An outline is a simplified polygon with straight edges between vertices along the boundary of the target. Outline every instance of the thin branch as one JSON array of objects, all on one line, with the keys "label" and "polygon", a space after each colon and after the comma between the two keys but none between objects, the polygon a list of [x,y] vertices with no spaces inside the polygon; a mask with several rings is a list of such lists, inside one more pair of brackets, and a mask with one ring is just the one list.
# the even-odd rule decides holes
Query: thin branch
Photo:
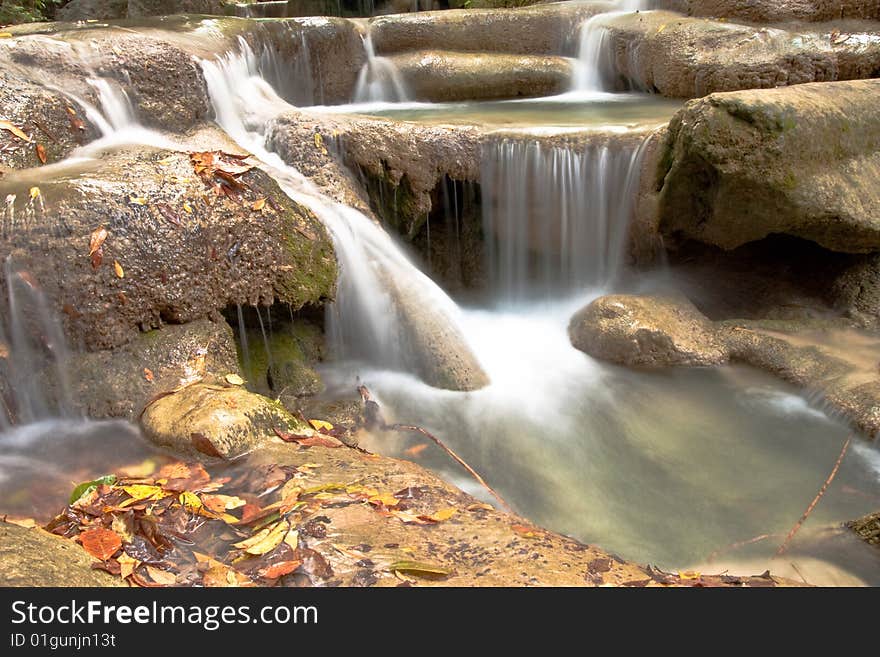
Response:
[{"label": "thin branch", "polygon": [[799,530],[823,496],[834,479],[846,454],[851,442],[851,437],[848,437],[831,472],[821,488],[797,523],[793,527],[783,542],[776,551],[776,556],[782,555],[786,551],[788,544]]},{"label": "thin branch", "polygon": [[469,473],[479,484],[497,500],[501,507],[510,513],[515,514],[513,510],[499,494],[470,466],[456,453],[438,438],[422,427],[416,425],[400,424],[387,424],[381,414],[379,406],[366,387],[362,385],[357,387],[365,406],[365,425],[369,428],[379,428],[383,430],[398,431],[408,431],[420,433],[434,442]]},{"label": "thin branch", "polygon": [[724,553],[744,547],[765,540],[774,536],[779,536],[782,534],[763,534],[749,539],[733,543],[725,547],[717,549],[708,556],[706,560],[709,564],[719,556]]}]

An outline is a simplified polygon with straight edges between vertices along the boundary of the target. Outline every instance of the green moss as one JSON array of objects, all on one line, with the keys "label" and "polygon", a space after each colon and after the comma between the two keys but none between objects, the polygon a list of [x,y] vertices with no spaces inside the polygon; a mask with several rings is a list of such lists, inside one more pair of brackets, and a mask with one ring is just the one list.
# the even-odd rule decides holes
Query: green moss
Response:
[{"label": "green moss", "polygon": [[331,240],[325,228],[313,214],[294,204],[285,197],[288,202],[283,218],[284,226],[282,239],[286,248],[285,271],[276,282],[276,290],[279,300],[297,309],[307,304],[315,304],[335,296],[338,269]]}]

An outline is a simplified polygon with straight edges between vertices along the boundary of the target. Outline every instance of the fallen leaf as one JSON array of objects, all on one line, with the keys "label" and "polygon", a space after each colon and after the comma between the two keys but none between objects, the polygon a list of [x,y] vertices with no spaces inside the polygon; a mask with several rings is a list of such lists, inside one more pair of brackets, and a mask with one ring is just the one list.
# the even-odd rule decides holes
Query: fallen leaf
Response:
[{"label": "fallen leaf", "polygon": [[129,199],[130,203],[137,205],[143,206],[148,204],[147,198],[141,197],[130,196]]},{"label": "fallen leaf", "polygon": [[120,565],[120,576],[124,579],[131,575],[136,567],[140,565],[141,562],[131,557],[124,552],[116,559]]},{"label": "fallen leaf", "polygon": [[426,517],[436,522],[442,522],[449,519],[457,513],[457,509],[449,507],[437,511],[429,516]]},{"label": "fallen leaf", "polygon": [[409,511],[390,510],[385,512],[399,519],[406,524],[412,524],[423,525],[434,524],[436,521],[430,519],[426,516]]},{"label": "fallen leaf", "polygon": [[378,505],[381,504],[387,507],[397,506],[400,502],[400,500],[390,493],[386,492],[369,497],[368,501],[372,504]]},{"label": "fallen leaf", "polygon": [[297,569],[303,562],[300,560],[294,560],[290,561],[284,561],[273,565],[259,571],[259,576],[268,579],[276,579],[282,576],[290,573]]},{"label": "fallen leaf", "polygon": [[122,488],[135,502],[150,499],[159,499],[168,495],[161,487],[153,485],[137,484],[136,485],[124,486]]},{"label": "fallen leaf", "polygon": [[261,211],[265,208],[266,204],[266,198],[265,197],[256,200],[252,205],[252,210],[257,211]]},{"label": "fallen leaf", "polygon": [[79,535],[79,540],[86,551],[94,557],[102,561],[109,559],[122,545],[122,541],[119,535],[115,532],[111,530],[103,528],[93,528],[86,531]]},{"label": "fallen leaf", "polygon": [[177,579],[175,574],[161,569],[159,568],[147,565],[146,568],[151,579],[158,584],[165,586],[173,586],[177,584]]},{"label": "fallen leaf", "polygon": [[144,368],[143,372],[144,374],[144,378],[149,382],[153,382],[154,380],[154,373],[148,368]]},{"label": "fallen leaf", "polygon": [[190,206],[188,202],[184,202],[182,208],[183,206],[184,211],[188,213],[188,214],[192,214],[193,210],[191,206]]},{"label": "fallen leaf", "polygon": [[203,507],[202,500],[195,493],[188,491],[183,491],[178,497],[178,501],[186,508],[190,510],[197,510]]},{"label": "fallen leaf", "polygon": [[412,457],[416,457],[430,446],[426,443],[422,443],[413,446],[404,450],[404,454]]},{"label": "fallen leaf", "polygon": [[317,431],[328,430],[328,431],[333,429],[333,425],[331,423],[321,420],[311,419],[307,422]]},{"label": "fallen leaf", "polygon": [[111,529],[119,535],[123,542],[131,542],[133,535],[130,516],[122,514],[114,514],[111,525]]},{"label": "fallen leaf", "polygon": [[196,450],[207,455],[222,458],[222,454],[217,449],[211,441],[202,433],[195,432],[190,434],[190,439],[193,446]]},{"label": "fallen leaf", "polygon": [[243,507],[247,504],[244,499],[234,496],[215,494],[202,494],[201,501],[204,506],[211,511],[218,513]]},{"label": "fallen leaf", "polygon": [[519,524],[515,524],[510,527],[514,530],[513,531],[522,536],[526,538],[536,538],[540,536],[541,532],[535,528]]},{"label": "fallen leaf", "polygon": [[38,158],[42,164],[46,164],[47,158],[45,147],[41,144],[37,143],[35,147],[35,150]]},{"label": "fallen leaf", "polygon": [[41,193],[40,188],[36,186],[32,186],[29,190],[29,194],[31,199],[34,200],[40,197]]},{"label": "fallen leaf", "polygon": [[15,518],[8,516],[4,516],[4,522],[10,523],[25,528],[30,529],[36,527],[36,521],[31,518]]},{"label": "fallen leaf", "polygon": [[299,541],[299,533],[296,529],[292,529],[285,535],[284,539],[284,543],[296,551]]},{"label": "fallen leaf", "polygon": [[393,572],[404,573],[430,579],[444,578],[450,575],[451,571],[445,568],[438,566],[421,562],[411,561],[397,561],[388,568]]},{"label": "fallen leaf", "polygon": [[[100,251],[109,234],[105,227],[101,226],[93,231],[90,236],[90,245],[89,256],[92,257]],[[94,260],[93,265],[94,267]]]},{"label": "fallen leaf", "polygon": [[244,379],[238,375],[233,373],[229,373],[224,377],[226,382],[230,384],[230,385],[234,385],[239,386],[245,383]]},{"label": "fallen leaf", "polygon": [[701,573],[694,571],[680,571],[678,574],[681,579],[686,580],[695,580],[701,578]]},{"label": "fallen leaf", "polygon": [[115,273],[118,278],[123,279],[125,275],[123,268],[120,263],[116,260],[114,260],[114,269]]},{"label": "fallen leaf", "polygon": [[6,130],[14,135],[19,138],[27,142],[31,142],[31,138],[26,134],[19,128],[10,122],[5,120],[0,120],[0,129]]},{"label": "fallen leaf", "polygon": [[298,437],[294,440],[299,444],[305,446],[320,446],[330,448],[339,448],[345,446],[342,442],[331,436],[327,436],[319,434],[316,434],[310,437]]},{"label": "fallen leaf", "polygon": [[235,547],[244,550],[246,553],[254,555],[261,555],[270,551],[279,545],[285,538],[290,529],[290,526],[287,520],[282,520],[271,527],[263,529],[253,536],[237,543],[232,544]]},{"label": "fallen leaf", "polygon": [[466,511],[471,511],[482,510],[491,511],[495,509],[490,504],[484,503],[473,503],[466,507]]},{"label": "fallen leaf", "polygon": [[315,133],[314,138],[314,142],[317,149],[324,155],[329,154],[325,146],[324,147],[323,139],[320,133]]},{"label": "fallen leaf", "polygon": [[94,490],[101,485],[112,485],[117,481],[117,477],[112,474],[97,478],[93,480],[81,483],[75,487],[69,499],[69,504],[72,505],[76,503],[80,498]]}]

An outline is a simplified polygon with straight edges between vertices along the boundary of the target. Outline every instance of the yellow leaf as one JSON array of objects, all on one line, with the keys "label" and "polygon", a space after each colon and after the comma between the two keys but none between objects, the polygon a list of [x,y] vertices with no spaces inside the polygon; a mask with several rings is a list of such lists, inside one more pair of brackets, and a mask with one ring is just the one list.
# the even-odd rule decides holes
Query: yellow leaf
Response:
[{"label": "yellow leaf", "polygon": [[31,138],[26,134],[19,128],[10,122],[5,120],[0,120],[0,129],[6,130],[14,135],[19,138],[27,142],[31,142]]},{"label": "yellow leaf", "polygon": [[0,38],[11,38],[13,37],[12,33],[6,32],[0,32]]},{"label": "yellow leaf", "polygon": [[294,550],[296,550],[298,546],[298,530],[291,530],[285,535],[284,540],[285,543]]},{"label": "yellow leaf", "polygon": [[196,494],[189,491],[183,491],[178,498],[179,502],[185,507],[196,510],[203,506],[201,499]]},{"label": "yellow leaf", "polygon": [[29,189],[30,198],[32,199],[36,199],[41,196],[41,192],[39,188],[39,187],[34,186]]},{"label": "yellow leaf", "polygon": [[157,496],[160,498],[167,496],[161,487],[152,485],[137,484],[123,487],[123,490],[136,501],[151,499]]},{"label": "yellow leaf", "polygon": [[28,529],[36,527],[36,520],[29,518],[13,518],[6,516],[5,521],[19,526]]},{"label": "yellow leaf", "polygon": [[449,507],[437,511],[429,517],[437,522],[441,522],[447,520],[457,513],[457,509]]},{"label": "yellow leaf", "polygon": [[133,538],[132,532],[128,529],[130,528],[121,515],[113,515],[113,521],[112,519],[111,529],[119,535],[123,542],[130,542]]},{"label": "yellow leaf", "polygon": [[158,162],[156,163],[163,166],[165,166],[169,165],[172,161],[173,161],[171,157],[167,157],[156,161]]},{"label": "yellow leaf", "polygon": [[256,200],[252,205],[252,209],[255,211],[259,211],[263,210],[266,204],[266,199],[265,197]]},{"label": "yellow leaf", "polygon": [[143,206],[147,204],[147,199],[143,197],[138,197],[130,196],[129,201],[134,204]]},{"label": "yellow leaf", "polygon": [[118,278],[123,279],[125,275],[123,268],[119,262],[116,259],[114,262],[114,269],[115,273]]},{"label": "yellow leaf", "polygon": [[465,509],[468,511],[484,510],[491,511],[495,508],[488,504],[484,503],[472,503]]},{"label": "yellow leaf", "polygon": [[127,554],[124,551],[117,559],[121,567],[120,576],[124,579],[132,574],[134,570],[140,563],[140,561],[131,557]]},{"label": "yellow leaf", "polygon": [[316,431],[325,430],[333,430],[333,426],[331,423],[321,420],[311,419],[307,421]]},{"label": "yellow leaf", "polygon": [[231,510],[245,506],[247,502],[243,499],[236,496],[217,494],[213,495],[214,499],[218,500],[223,502],[226,510]]},{"label": "yellow leaf", "polygon": [[427,578],[440,578],[445,577],[451,574],[450,570],[436,565],[412,561],[399,561],[391,564],[389,570]]},{"label": "yellow leaf", "polygon": [[393,494],[387,492],[371,496],[368,501],[371,503],[378,504],[380,503],[388,507],[392,506],[396,506],[400,500],[394,497]]},{"label": "yellow leaf", "polygon": [[188,214],[192,214],[193,213],[193,209],[192,208],[188,203],[189,202],[185,202],[184,201],[183,206],[184,211],[188,213]]},{"label": "yellow leaf", "polygon": [[667,24],[662,24],[658,29],[656,33],[656,34],[660,34],[667,26]]},{"label": "yellow leaf", "polygon": [[290,529],[290,526],[287,520],[282,520],[270,528],[265,528],[250,538],[233,544],[237,548],[243,549],[246,553],[254,555],[261,555],[270,551],[279,545],[285,538]]},{"label": "yellow leaf", "polygon": [[679,577],[684,580],[693,580],[701,578],[701,573],[694,571],[679,571]]},{"label": "yellow leaf", "polygon": [[325,148],[323,144],[323,139],[320,133],[315,133],[314,137],[314,141],[316,148],[323,151]]},{"label": "yellow leaf", "polygon": [[229,373],[224,377],[227,383],[238,386],[243,385],[245,382],[243,378],[238,375],[233,373]]}]

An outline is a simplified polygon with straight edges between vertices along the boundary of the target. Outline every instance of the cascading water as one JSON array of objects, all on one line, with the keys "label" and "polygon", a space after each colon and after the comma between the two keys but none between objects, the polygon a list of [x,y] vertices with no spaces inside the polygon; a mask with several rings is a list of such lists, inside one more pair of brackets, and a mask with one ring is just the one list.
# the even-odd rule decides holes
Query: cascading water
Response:
[{"label": "cascading water", "polygon": [[405,83],[400,73],[392,61],[385,57],[377,56],[369,31],[363,39],[367,59],[359,73],[354,96],[354,102],[358,103],[377,102],[407,102],[409,98]]},{"label": "cascading water", "polygon": [[521,138],[503,138],[484,147],[482,170],[483,217],[490,281],[495,294],[507,301],[558,296],[606,286],[619,270],[638,187],[644,140],[599,135],[584,146],[545,146],[540,141]]},{"label": "cascading water", "polygon": [[[272,116],[290,108],[279,99],[254,68],[253,61],[244,47],[242,52],[230,53],[212,61],[203,61],[202,65],[217,121],[231,137],[257,157],[290,197],[309,208],[321,219],[332,235],[340,267],[337,296],[328,313],[329,334],[336,351],[344,357],[360,359],[379,365],[423,374],[430,380],[431,364],[426,362],[429,342],[447,345],[464,343],[459,326],[460,309],[434,282],[415,267],[386,232],[357,210],[331,201],[300,174],[267,149],[265,131]],[[256,97],[262,97],[269,102],[253,103]]]},{"label": "cascading water", "polygon": [[613,11],[594,15],[581,26],[578,53],[572,83],[572,90],[578,92],[600,92],[608,90],[609,82],[614,70],[614,54],[611,48],[610,35],[605,23],[610,18],[625,13],[650,9],[653,3],[651,0],[618,0]]}]

